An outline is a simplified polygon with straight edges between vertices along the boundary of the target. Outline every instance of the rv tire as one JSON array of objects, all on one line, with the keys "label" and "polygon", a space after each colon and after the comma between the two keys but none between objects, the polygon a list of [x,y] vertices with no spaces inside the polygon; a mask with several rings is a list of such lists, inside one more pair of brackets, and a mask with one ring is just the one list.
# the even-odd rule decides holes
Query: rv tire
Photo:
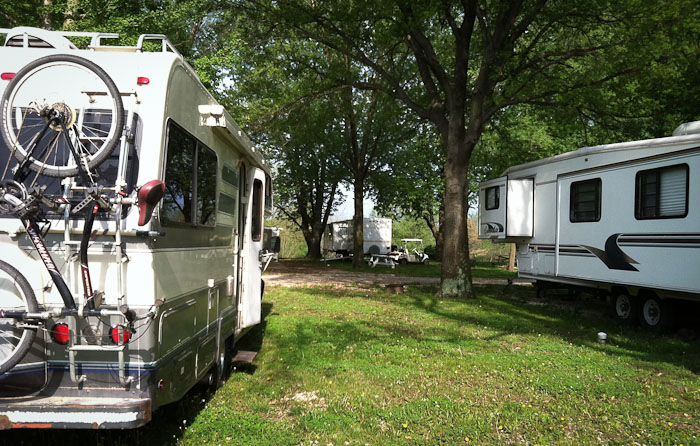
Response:
[{"label": "rv tire", "polygon": [[666,299],[661,299],[655,295],[647,295],[642,300],[639,316],[639,320],[644,327],[655,332],[660,333],[664,332],[671,328],[675,317],[673,302]]},{"label": "rv tire", "polygon": [[637,299],[623,291],[618,291],[613,293],[611,301],[613,313],[620,322],[630,324],[636,321],[639,308],[639,303]]},{"label": "rv tire", "polygon": [[[4,272],[0,276],[0,289],[2,297],[0,301],[1,309],[19,311],[38,312],[38,305],[34,293],[28,281],[18,270],[4,261],[0,261],[0,271]],[[20,362],[28,352],[34,341],[37,329],[26,326],[19,328],[15,325],[16,319],[0,319],[0,339],[7,340],[2,342],[2,349],[0,349],[0,374],[7,372]]]}]

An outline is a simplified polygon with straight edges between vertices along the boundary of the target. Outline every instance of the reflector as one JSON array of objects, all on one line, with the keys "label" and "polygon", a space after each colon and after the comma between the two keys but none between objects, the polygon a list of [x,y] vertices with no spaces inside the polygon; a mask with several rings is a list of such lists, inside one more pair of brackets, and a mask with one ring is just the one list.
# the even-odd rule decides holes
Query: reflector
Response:
[{"label": "reflector", "polygon": [[59,323],[55,325],[51,331],[51,334],[54,341],[60,344],[67,344],[70,339],[70,329],[68,325],[64,323]]},{"label": "reflector", "polygon": [[[131,333],[126,327],[122,326],[116,326],[111,328],[110,333],[110,338],[114,344],[119,344],[120,339],[123,343],[128,343],[131,337]],[[121,340],[120,338],[120,331],[121,332]]]}]

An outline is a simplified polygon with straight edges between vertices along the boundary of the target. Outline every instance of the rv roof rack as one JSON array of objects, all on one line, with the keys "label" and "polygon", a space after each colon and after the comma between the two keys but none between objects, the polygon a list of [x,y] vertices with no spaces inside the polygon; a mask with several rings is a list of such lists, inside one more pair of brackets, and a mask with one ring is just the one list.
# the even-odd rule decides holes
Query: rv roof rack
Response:
[{"label": "rv roof rack", "polygon": [[121,36],[117,33],[68,31],[54,31],[31,27],[18,27],[14,28],[0,28],[0,34],[6,34],[5,46],[12,46],[28,48],[37,48],[77,49],[75,45],[67,37],[87,37],[92,38],[87,48],[97,51],[112,51],[143,52],[144,42],[150,40],[161,40],[161,52],[171,52],[183,59],[182,55],[168,39],[164,34],[143,34],[139,36],[136,46],[115,46],[102,44],[102,39],[117,39]]}]

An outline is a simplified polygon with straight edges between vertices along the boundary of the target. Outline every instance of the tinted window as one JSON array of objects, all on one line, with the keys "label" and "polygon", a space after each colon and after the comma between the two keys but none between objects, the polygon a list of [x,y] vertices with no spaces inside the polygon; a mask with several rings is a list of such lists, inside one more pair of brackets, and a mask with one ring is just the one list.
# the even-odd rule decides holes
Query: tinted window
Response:
[{"label": "tinted window", "polygon": [[202,145],[198,145],[197,172],[197,208],[198,224],[213,226],[216,220],[216,184],[217,160],[215,152]]},{"label": "tinted window", "polygon": [[601,181],[598,177],[597,179],[575,182],[571,184],[570,197],[570,222],[592,222],[599,221],[601,217],[601,193],[602,185]]},{"label": "tinted window", "polygon": [[262,223],[263,217],[262,213],[263,195],[263,185],[260,180],[256,179],[253,184],[252,209],[252,219],[251,232],[253,241],[260,241],[262,236]]},{"label": "tinted window", "polygon": [[[135,187],[139,167],[138,148],[140,144],[141,121],[138,114],[134,114],[131,124],[135,138],[127,143],[128,155],[125,178],[126,184],[124,191],[129,195]],[[97,183],[102,186],[111,187],[116,184],[121,150],[121,144],[117,144],[114,150],[107,159],[93,169],[97,176]],[[64,191],[61,178],[50,177],[31,171],[25,182],[27,186],[33,184],[46,187],[43,194],[51,196],[62,196]],[[17,166],[17,161],[5,143],[4,138],[0,138],[0,175],[4,175],[1,180],[10,180],[13,176],[13,171]],[[87,136],[93,136],[100,127],[108,126],[109,122],[105,123],[105,117],[100,115],[99,110],[87,110],[81,128],[82,132]],[[84,197],[83,192],[75,192],[72,197],[67,197],[73,206],[77,205]],[[114,215],[101,210],[97,215],[97,219],[113,219]],[[63,211],[58,213],[50,211],[46,213],[49,218],[63,217]],[[77,185],[84,185],[80,177],[73,177]],[[122,215],[125,219],[128,212],[125,205]],[[90,149],[91,142],[87,141],[83,143]],[[7,217],[15,218],[14,216],[3,214],[0,218]],[[128,112],[124,110],[125,120]],[[79,118],[81,112],[77,111]]]},{"label": "tinted window", "polygon": [[167,151],[167,158],[165,175],[166,193],[163,200],[163,222],[190,224],[194,223],[192,218],[193,212],[192,208],[194,191],[193,182],[193,169],[196,144],[195,139],[178,127],[170,123],[168,128]]},{"label": "tinted window", "polygon": [[486,189],[485,193],[486,203],[485,210],[491,210],[498,209],[500,205],[500,186],[493,186],[495,187],[490,187]]},{"label": "tinted window", "polygon": [[688,166],[684,164],[637,172],[636,178],[635,201],[635,218],[640,219],[669,218],[681,218],[687,216],[688,177],[689,173]]},{"label": "tinted window", "polygon": [[163,202],[163,209],[162,218],[164,223],[214,226],[216,219],[216,201],[217,161],[216,154],[174,123],[170,122],[168,126],[167,151],[167,157],[165,175],[166,192]]}]

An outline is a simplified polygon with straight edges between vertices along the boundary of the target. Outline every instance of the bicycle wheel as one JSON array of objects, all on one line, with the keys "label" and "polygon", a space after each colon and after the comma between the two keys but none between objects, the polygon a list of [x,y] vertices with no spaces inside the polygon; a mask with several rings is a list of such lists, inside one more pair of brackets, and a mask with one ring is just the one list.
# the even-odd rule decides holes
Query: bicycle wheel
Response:
[{"label": "bicycle wheel", "polygon": [[[0,261],[0,310],[6,311],[29,312],[38,312],[38,305],[34,293],[25,277],[17,270],[6,262]],[[29,350],[36,336],[36,328],[20,327],[21,321],[13,318],[0,318],[0,374],[5,373],[22,360]]]},{"label": "bicycle wheel", "polygon": [[105,160],[119,143],[124,124],[123,104],[117,87],[105,71],[93,62],[77,56],[61,54],[43,57],[31,62],[18,71],[8,84],[0,103],[0,131],[7,147],[20,162],[28,158],[30,169],[50,177],[65,177],[78,175],[78,168],[70,146],[74,147],[84,168],[89,171]]}]

